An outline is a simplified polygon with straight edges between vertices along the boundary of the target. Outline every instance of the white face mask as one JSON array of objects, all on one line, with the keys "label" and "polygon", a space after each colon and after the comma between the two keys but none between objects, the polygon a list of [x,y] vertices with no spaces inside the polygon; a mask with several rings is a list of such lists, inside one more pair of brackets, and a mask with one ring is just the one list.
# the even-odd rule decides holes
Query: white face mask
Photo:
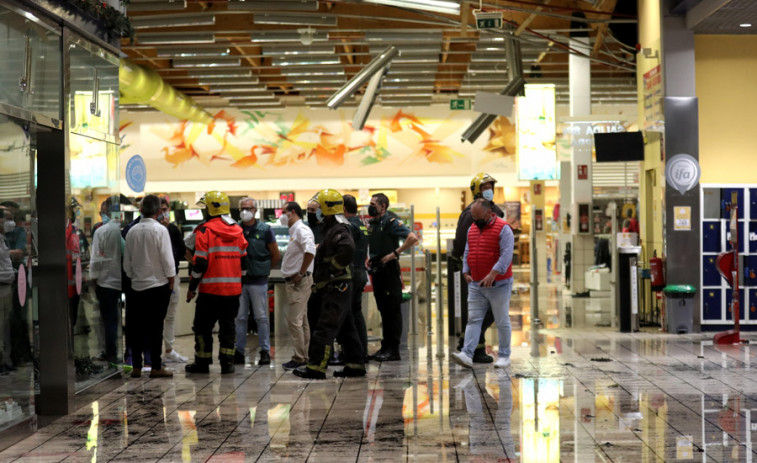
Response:
[{"label": "white face mask", "polygon": [[494,193],[493,189],[489,189],[491,190],[486,190],[482,192],[482,197],[487,200],[490,201],[492,201],[494,197]]},{"label": "white face mask", "polygon": [[14,221],[5,221],[3,225],[4,233],[12,233],[15,229],[16,225]]},{"label": "white face mask", "polygon": [[243,222],[247,222],[253,219],[254,217],[252,212],[248,210],[242,210],[240,213],[240,217]]},{"label": "white face mask", "polygon": [[279,223],[282,225],[280,226],[288,227],[289,225],[289,218],[287,214],[284,213],[283,212],[279,218]]}]

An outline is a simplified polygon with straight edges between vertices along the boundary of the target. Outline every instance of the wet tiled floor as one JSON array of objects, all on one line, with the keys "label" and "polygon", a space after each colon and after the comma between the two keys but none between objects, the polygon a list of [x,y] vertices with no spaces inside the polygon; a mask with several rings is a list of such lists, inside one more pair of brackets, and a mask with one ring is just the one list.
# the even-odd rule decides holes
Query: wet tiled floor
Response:
[{"label": "wet tiled floor", "polygon": [[[209,375],[177,375],[172,379],[114,379],[100,385],[106,392],[98,400],[58,420],[0,454],[0,461],[39,462],[113,461],[216,462],[401,462],[405,461],[550,462],[754,461],[753,438],[757,438],[757,416],[753,425],[752,411],[757,415],[757,349],[747,344],[722,351],[711,344],[711,334],[677,336],[651,332],[620,334],[609,328],[561,328],[558,304],[543,304],[545,329],[530,331],[526,296],[514,297],[513,313],[525,328],[515,332],[512,366],[504,372],[485,365],[469,370],[449,361],[449,347],[443,348],[444,358],[425,335],[411,345],[401,362],[370,363],[367,378],[305,381],[283,370],[280,365],[289,358],[286,348],[275,354],[274,366],[248,364],[231,375],[220,375],[216,364]],[[179,350],[190,351],[191,339],[182,337]]]}]

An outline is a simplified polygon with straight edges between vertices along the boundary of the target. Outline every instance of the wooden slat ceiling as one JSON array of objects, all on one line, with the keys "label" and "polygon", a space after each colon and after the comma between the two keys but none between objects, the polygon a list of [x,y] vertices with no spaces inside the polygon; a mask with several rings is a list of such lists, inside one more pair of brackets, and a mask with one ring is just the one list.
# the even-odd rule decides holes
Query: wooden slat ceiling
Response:
[{"label": "wooden slat ceiling", "polygon": [[[424,105],[460,97],[471,97],[479,90],[497,92],[508,82],[504,38],[509,32],[476,30],[473,10],[479,8],[479,2],[461,2],[459,16],[358,1],[317,1],[317,11],[289,11],[282,9],[301,0],[246,0],[247,4],[278,9],[249,11],[232,9],[231,0],[200,1],[132,0],[128,14],[137,29],[136,41],[123,40],[122,50],[133,62],[157,70],[164,79],[206,107],[323,106],[327,98],[391,43],[400,50],[379,92],[378,103],[385,105]],[[581,12],[585,18],[575,27],[589,35],[592,76],[592,97],[595,102],[630,104],[636,101],[635,64],[633,49],[621,43],[611,32],[610,23],[625,23],[635,28],[635,18],[612,13],[618,0],[536,0],[483,2],[484,10],[501,10],[521,45],[526,82],[551,82],[557,85],[558,103],[567,103],[568,56],[572,51],[568,46],[572,12]],[[266,20],[282,23],[320,21],[329,25],[299,24],[260,24]],[[312,32],[311,44],[301,37]],[[352,97],[346,105],[358,103]]]}]

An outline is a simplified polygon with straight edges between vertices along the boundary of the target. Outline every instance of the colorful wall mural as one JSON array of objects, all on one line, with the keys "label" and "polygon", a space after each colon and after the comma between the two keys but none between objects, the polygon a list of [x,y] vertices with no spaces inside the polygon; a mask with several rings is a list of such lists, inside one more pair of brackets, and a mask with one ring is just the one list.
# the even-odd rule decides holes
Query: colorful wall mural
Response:
[{"label": "colorful wall mural", "polygon": [[149,181],[189,180],[215,178],[232,179],[333,177],[424,176],[466,175],[481,171],[515,172],[516,133],[514,123],[501,116],[475,144],[461,142],[461,135],[478,113],[468,111],[450,111],[445,105],[408,109],[374,108],[372,116],[362,131],[353,130],[351,124],[353,109],[332,111],[301,108],[289,108],[281,110],[224,110],[217,112],[213,123],[205,124],[180,121],[158,113],[121,113],[122,166],[135,154],[141,155],[146,163]]}]

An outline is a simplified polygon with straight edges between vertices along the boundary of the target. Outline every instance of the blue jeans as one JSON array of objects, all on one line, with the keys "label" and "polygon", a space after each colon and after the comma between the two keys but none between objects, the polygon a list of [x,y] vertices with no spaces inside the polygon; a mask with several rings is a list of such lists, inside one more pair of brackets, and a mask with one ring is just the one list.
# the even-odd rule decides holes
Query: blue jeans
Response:
[{"label": "blue jeans", "polygon": [[513,280],[511,279],[497,281],[495,286],[488,288],[480,287],[478,282],[471,282],[468,286],[468,320],[465,331],[465,340],[462,352],[472,358],[475,349],[478,344],[484,317],[490,306],[494,317],[498,332],[499,344],[498,354],[500,358],[509,357],[511,352],[511,325],[509,315],[509,309]]},{"label": "blue jeans", "polygon": [[260,285],[243,285],[240,300],[238,313],[236,319],[236,350],[241,353],[245,353],[248,327],[248,318],[250,305],[252,305],[253,316],[257,324],[257,328],[259,337],[259,346],[261,351],[270,351],[270,336],[268,302],[268,284]]}]

